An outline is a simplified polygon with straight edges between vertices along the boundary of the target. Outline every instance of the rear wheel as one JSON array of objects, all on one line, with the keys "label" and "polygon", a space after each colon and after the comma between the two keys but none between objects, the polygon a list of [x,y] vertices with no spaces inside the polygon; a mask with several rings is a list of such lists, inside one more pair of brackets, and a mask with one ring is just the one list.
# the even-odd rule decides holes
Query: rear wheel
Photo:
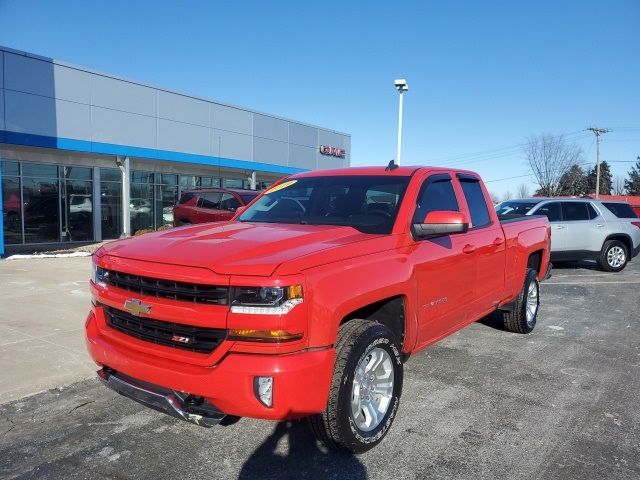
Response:
[{"label": "rear wheel", "polygon": [[628,261],[628,250],[625,244],[617,240],[607,240],[604,244],[597,262],[603,270],[611,272],[618,272],[624,269]]},{"label": "rear wheel", "polygon": [[505,329],[511,332],[524,334],[529,333],[534,329],[537,319],[537,315],[539,307],[539,283],[536,270],[532,269],[527,269],[525,277],[524,285],[515,302],[512,310],[503,312],[503,322]]},{"label": "rear wheel", "polygon": [[402,389],[403,369],[399,348],[391,331],[383,325],[368,320],[356,319],[348,322],[340,327],[336,349],[336,359],[328,403],[325,411],[309,418],[311,428],[316,437],[329,448],[357,453],[365,452],[379,443],[387,433],[395,417]]}]

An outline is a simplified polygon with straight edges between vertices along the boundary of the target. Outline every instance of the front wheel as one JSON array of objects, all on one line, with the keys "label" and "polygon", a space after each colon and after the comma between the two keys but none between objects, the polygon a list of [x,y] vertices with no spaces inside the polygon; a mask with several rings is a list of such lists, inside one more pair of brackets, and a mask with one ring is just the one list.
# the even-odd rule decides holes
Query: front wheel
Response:
[{"label": "front wheel", "polygon": [[611,272],[618,272],[624,269],[628,261],[628,250],[624,243],[617,240],[607,240],[604,244],[597,262],[603,270]]},{"label": "front wheel", "polygon": [[316,437],[329,448],[357,453],[365,452],[379,443],[387,433],[395,417],[401,395],[403,378],[403,367],[398,345],[393,334],[387,327],[369,320],[355,319],[342,325],[339,330],[336,348],[336,359],[328,403],[325,411],[309,418],[311,428]]}]

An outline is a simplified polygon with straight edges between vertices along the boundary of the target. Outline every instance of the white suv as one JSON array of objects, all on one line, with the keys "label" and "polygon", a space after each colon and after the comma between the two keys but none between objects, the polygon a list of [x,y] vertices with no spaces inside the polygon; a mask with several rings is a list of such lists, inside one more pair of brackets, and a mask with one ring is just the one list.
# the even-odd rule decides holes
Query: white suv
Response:
[{"label": "white suv", "polygon": [[620,202],[583,199],[557,198],[536,198],[506,201],[496,205],[496,211],[503,220],[522,215],[547,215],[552,230],[551,241],[551,261],[565,261],[587,259],[596,260],[605,271],[619,272],[626,266],[627,262],[640,253],[640,220],[631,207],[626,202]]}]

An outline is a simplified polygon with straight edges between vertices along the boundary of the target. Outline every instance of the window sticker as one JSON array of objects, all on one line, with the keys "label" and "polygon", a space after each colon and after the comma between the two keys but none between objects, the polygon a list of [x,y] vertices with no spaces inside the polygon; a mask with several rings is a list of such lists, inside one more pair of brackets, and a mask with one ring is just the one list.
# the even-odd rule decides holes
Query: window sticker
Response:
[{"label": "window sticker", "polygon": [[265,194],[270,194],[286,188],[298,182],[296,181],[298,180],[292,180],[281,183],[265,192]]}]

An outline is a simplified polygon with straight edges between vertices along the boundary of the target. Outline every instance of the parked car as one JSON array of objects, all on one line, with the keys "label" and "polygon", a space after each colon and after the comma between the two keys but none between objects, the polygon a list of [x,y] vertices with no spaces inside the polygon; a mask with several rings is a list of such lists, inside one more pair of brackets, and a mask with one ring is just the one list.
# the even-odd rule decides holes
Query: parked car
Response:
[{"label": "parked car", "polygon": [[552,227],[551,246],[551,261],[596,260],[603,270],[614,272],[621,271],[631,259],[640,253],[640,218],[626,202],[589,199],[559,198],[535,198],[506,201],[496,206],[497,213],[504,218],[520,215],[546,215]]},{"label": "parked car", "polygon": [[94,254],[93,303],[86,324],[87,348],[100,369],[97,375],[110,388],[141,403],[202,426],[213,426],[227,415],[279,420],[310,416],[311,430],[330,448],[362,453],[382,441],[397,414],[403,384],[403,364],[412,355],[496,310],[500,311],[505,330],[530,333],[536,324],[540,298],[539,281],[548,274],[550,230],[547,218],[524,216],[500,223],[479,175],[471,172],[441,168],[400,166],[395,168],[369,167],[313,171],[294,175],[269,189],[230,222],[185,227],[106,244]]},{"label": "parked car", "polygon": [[245,206],[253,200],[260,192],[252,190],[213,188],[202,188],[204,189],[188,190],[183,192],[178,204],[173,208],[173,220],[174,226],[212,222],[217,222],[230,220],[235,214],[239,207]]}]

